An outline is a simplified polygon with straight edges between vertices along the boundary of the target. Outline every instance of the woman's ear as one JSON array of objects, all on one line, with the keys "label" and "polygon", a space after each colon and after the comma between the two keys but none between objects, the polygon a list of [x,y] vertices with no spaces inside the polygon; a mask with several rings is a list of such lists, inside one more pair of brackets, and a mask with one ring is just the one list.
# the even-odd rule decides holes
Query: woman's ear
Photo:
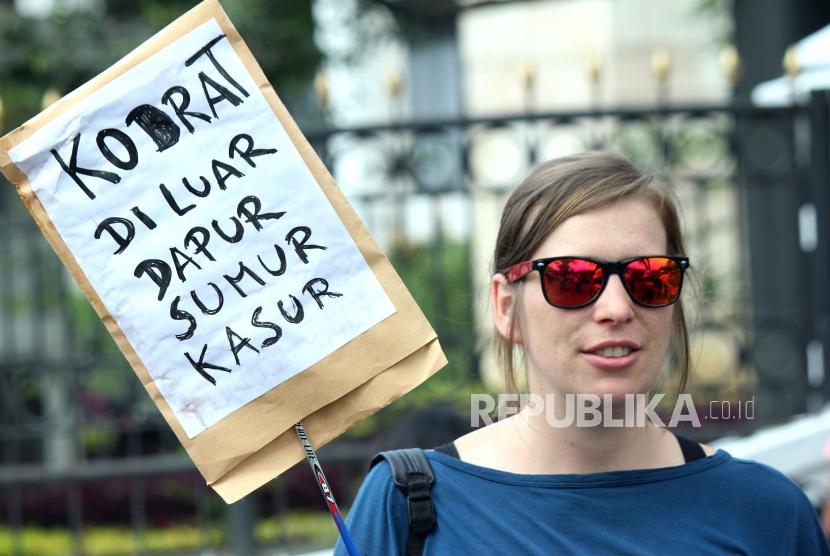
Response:
[{"label": "woman's ear", "polygon": [[520,329],[518,322],[514,322],[518,309],[518,302],[517,289],[509,284],[504,274],[496,273],[491,280],[491,301],[493,306],[495,326],[498,332],[502,337],[511,342],[517,344],[523,344]]}]

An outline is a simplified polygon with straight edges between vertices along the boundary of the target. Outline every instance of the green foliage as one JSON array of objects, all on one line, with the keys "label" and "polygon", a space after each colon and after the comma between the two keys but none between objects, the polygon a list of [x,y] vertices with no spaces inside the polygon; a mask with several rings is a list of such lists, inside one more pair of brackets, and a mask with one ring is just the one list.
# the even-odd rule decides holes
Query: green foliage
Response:
[{"label": "green foliage", "polygon": [[393,248],[389,256],[391,262],[438,335],[449,364],[419,387],[382,411],[358,424],[350,433],[354,436],[366,436],[380,428],[392,425],[407,413],[439,403],[447,403],[461,411],[468,411],[471,393],[485,391],[478,380],[473,315],[473,296],[469,270],[470,243],[446,241],[440,236],[431,244],[400,245]]},{"label": "green foliage", "polygon": [[724,46],[734,43],[734,31],[731,24],[734,0],[696,0],[692,10],[692,15],[704,19],[713,20],[721,22],[720,28],[714,38],[717,45]]},{"label": "green foliage", "polygon": [[[321,55],[313,40],[313,21],[310,2],[287,0],[223,0],[222,5],[270,80],[280,91],[284,89],[296,95],[309,83],[320,64]],[[147,38],[152,30],[161,28],[193,6],[192,0],[105,0],[106,12],[112,15],[119,23],[138,19],[145,23],[139,31]]]},{"label": "green foliage", "polygon": [[[135,553],[140,549],[146,553],[164,553],[199,550],[204,547],[221,547],[229,542],[225,525],[215,524],[202,528],[190,525],[181,525],[165,528],[152,528],[145,530],[139,539],[131,528],[121,527],[93,527],[84,529],[82,536],[84,554],[91,556],[127,556]],[[332,546],[336,541],[338,532],[328,513],[290,512],[277,517],[259,521],[255,527],[255,535],[261,545],[320,547]],[[21,531],[22,556],[61,556],[72,553],[72,536],[69,530],[26,527]],[[0,526],[0,556],[14,555],[11,529]]]},{"label": "green foliage", "polygon": [[[0,123],[0,131],[16,127],[40,111],[43,94],[47,89],[55,89],[65,95],[108,67],[194,5],[190,0],[105,0],[99,9],[56,11],[44,19],[19,16],[11,6],[0,3],[0,91],[5,107],[5,124]],[[223,5],[265,72],[287,103],[305,107],[311,80],[322,60],[313,38],[313,23],[310,2],[297,2],[293,0],[226,0]]]},{"label": "green foliage", "polygon": [[[728,121],[708,120],[703,122],[684,122],[683,126],[678,129],[674,137],[673,149],[676,163],[682,167],[703,172],[711,173],[729,162],[730,157],[729,136],[730,130]],[[709,180],[706,185],[708,188],[723,187],[729,187],[730,183],[725,175]]]},{"label": "green foliage", "polygon": [[338,536],[338,531],[330,515],[326,513],[290,512],[274,518],[262,520],[255,526],[255,535],[258,542],[262,545],[283,545],[289,543],[293,545],[303,545],[313,547],[330,547],[336,543]]},{"label": "green foliage", "polygon": [[396,33],[410,43],[429,41],[435,29],[441,26],[454,25],[460,8],[457,0],[357,0],[357,26],[366,21],[368,15],[381,11],[393,21],[393,25],[388,29],[388,33]]},{"label": "green foliage", "polygon": [[474,351],[472,289],[469,274],[470,248],[469,243],[446,242],[440,237],[432,244],[399,246],[392,251],[390,259],[409,290],[429,321],[438,333],[449,361],[448,366],[428,384],[430,388],[440,392],[448,393],[460,386],[470,377],[473,364],[472,355]]}]

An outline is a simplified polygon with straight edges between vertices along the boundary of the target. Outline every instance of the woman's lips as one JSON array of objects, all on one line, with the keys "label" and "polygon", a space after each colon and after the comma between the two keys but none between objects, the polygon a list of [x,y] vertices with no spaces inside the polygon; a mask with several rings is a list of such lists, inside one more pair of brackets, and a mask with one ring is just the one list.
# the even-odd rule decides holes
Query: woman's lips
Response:
[{"label": "woman's lips", "polygon": [[603,369],[620,369],[632,366],[637,361],[639,357],[640,350],[632,350],[628,355],[617,357],[608,357],[602,356],[596,353],[586,352],[582,352],[581,354],[587,361],[596,366]]}]

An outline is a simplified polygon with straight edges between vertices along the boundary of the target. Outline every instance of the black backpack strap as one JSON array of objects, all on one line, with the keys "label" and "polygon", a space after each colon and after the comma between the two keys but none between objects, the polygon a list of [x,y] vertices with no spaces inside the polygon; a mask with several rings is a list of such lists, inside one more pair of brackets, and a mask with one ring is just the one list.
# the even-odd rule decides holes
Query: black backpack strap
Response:
[{"label": "black backpack strap", "polygon": [[424,454],[423,450],[416,448],[410,448],[381,452],[374,457],[371,464],[373,466],[384,459],[389,463],[395,484],[403,490],[407,497],[408,527],[409,527],[406,552],[407,556],[417,556],[422,555],[426,538],[436,523],[435,514],[430,492],[434,481],[434,475],[430,464]]},{"label": "black backpack strap", "polygon": [[699,443],[693,441],[685,437],[675,433],[675,436],[678,442],[686,463],[705,458],[706,456],[705,452]]}]

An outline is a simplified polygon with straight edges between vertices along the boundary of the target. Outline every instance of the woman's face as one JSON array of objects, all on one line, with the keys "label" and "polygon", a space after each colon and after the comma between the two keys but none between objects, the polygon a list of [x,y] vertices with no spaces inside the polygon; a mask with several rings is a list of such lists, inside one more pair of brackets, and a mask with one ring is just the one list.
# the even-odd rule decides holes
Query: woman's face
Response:
[{"label": "woman's face", "polygon": [[[527,360],[531,392],[538,394],[554,393],[611,394],[617,402],[625,393],[646,393],[654,386],[672,334],[674,307],[649,308],[636,305],[625,290],[619,276],[613,274],[599,298],[589,306],[578,309],[561,309],[547,304],[541,289],[539,272],[533,272],[519,283],[509,287],[501,276],[494,278],[493,291],[497,327],[504,336],[514,310],[518,312],[517,339],[523,346]],[[557,256],[583,256],[611,261],[617,261],[641,255],[667,254],[666,232],[653,205],[642,199],[627,199],[603,208],[569,218],[548,236],[533,255],[533,259]],[[616,359],[611,352],[598,353],[599,348],[622,346],[634,349],[629,355]],[[515,296],[516,288],[523,288],[522,296]]]}]

